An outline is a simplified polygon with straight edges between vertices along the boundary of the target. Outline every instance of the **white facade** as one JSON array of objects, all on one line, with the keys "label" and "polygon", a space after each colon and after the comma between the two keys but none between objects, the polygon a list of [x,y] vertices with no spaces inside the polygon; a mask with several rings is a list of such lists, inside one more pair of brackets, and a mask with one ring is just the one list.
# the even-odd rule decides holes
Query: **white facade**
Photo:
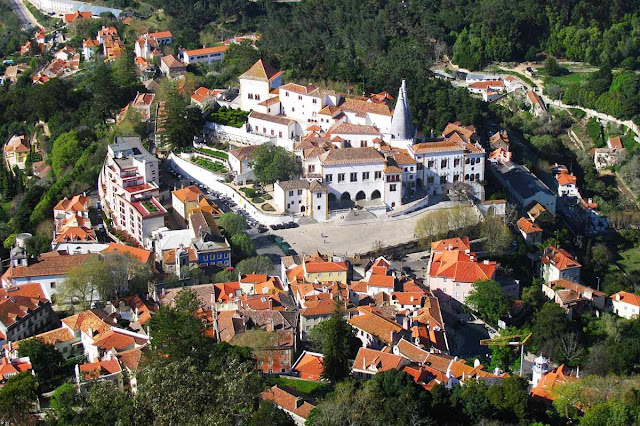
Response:
[{"label": "white facade", "polygon": [[384,171],[385,165],[384,159],[381,156],[380,159],[362,163],[332,164],[323,164],[322,172],[323,176],[323,182],[328,186],[330,201],[332,198],[356,201],[382,199],[385,189]]},{"label": "white facade", "polygon": [[277,95],[270,93],[275,89],[279,88],[282,83],[281,77],[282,73],[276,70],[261,60],[259,60],[246,72],[239,77],[240,89],[240,108],[245,111],[256,110],[259,103]]},{"label": "white facade", "polygon": [[158,200],[159,194],[159,183],[158,159],[152,155],[142,146],[139,137],[118,137],[115,144],[109,146],[106,159],[99,178],[98,187],[104,211],[111,217],[113,227],[124,231],[134,238],[144,247],[149,248],[151,244],[150,238],[153,231],[164,226],[165,217],[167,213]]},{"label": "white facade", "polygon": [[202,63],[210,64],[214,62],[219,62],[223,60],[225,52],[229,46],[216,46],[212,47],[204,48],[192,50],[185,50],[182,54],[183,60],[185,64]]},{"label": "white facade", "polygon": [[622,317],[628,319],[632,319],[640,317],[640,305],[638,304],[640,301],[640,296],[634,295],[630,293],[624,292],[619,292],[611,296],[613,312]]},{"label": "white facade", "polygon": [[295,181],[278,182],[274,183],[274,200],[279,209],[293,214],[297,214],[309,216],[318,221],[324,221],[328,220],[328,194],[326,186],[316,181],[309,182],[305,180],[293,180]]}]

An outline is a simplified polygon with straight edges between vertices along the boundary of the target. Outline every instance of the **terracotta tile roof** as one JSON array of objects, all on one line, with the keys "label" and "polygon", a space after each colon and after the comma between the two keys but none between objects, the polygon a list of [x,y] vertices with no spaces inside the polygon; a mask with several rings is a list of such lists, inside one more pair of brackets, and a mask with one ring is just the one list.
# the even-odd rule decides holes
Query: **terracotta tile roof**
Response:
[{"label": "terracotta tile roof", "polygon": [[377,338],[377,339],[390,345],[394,343],[394,341],[391,336],[392,333],[396,334],[401,333],[403,329],[401,325],[396,322],[376,313],[364,311],[360,310],[361,314],[353,317],[347,321],[351,324],[351,325]]},{"label": "terracotta tile roof", "polygon": [[119,351],[131,348],[137,345],[144,345],[149,340],[143,338],[129,335],[124,333],[117,329],[113,328],[112,329],[104,333],[97,339],[93,343],[95,346],[105,350],[115,349]]},{"label": "terracotta tile roof", "polygon": [[[74,335],[67,327],[61,327],[56,329],[43,333],[37,335],[26,339],[20,340],[16,342],[12,342],[12,348],[18,349],[21,343],[26,341],[30,339],[36,338],[40,340],[44,343],[54,345],[61,342],[67,342],[74,339]],[[6,344],[3,348],[7,348]]]},{"label": "terracotta tile roof", "polygon": [[204,194],[196,185],[192,185],[187,187],[180,189],[172,191],[172,195],[179,199],[182,203],[189,202],[193,202],[197,201],[199,195]]},{"label": "terracotta tile roof", "polygon": [[409,305],[422,306],[422,302],[425,297],[424,293],[412,292],[391,292],[392,299],[397,301],[401,305]]},{"label": "terracotta tile roof", "polygon": [[400,355],[403,356],[413,362],[420,363],[425,363],[430,353],[416,346],[404,339],[402,339],[396,344],[397,348]]},{"label": "terracotta tile roof", "polygon": [[111,242],[108,247],[101,251],[101,253],[111,253],[126,254],[130,255],[138,260],[143,263],[148,263],[150,259],[152,254],[150,251],[139,248],[129,246],[117,243]]},{"label": "terracotta tile roof", "polygon": [[176,57],[172,55],[169,55],[162,57],[161,60],[168,68],[181,68],[186,66],[176,58]]},{"label": "terracotta tile roof", "polygon": [[79,241],[88,242],[90,241],[97,242],[97,238],[93,229],[88,229],[81,227],[76,226],[74,227],[64,227],[56,236],[53,241],[56,242],[72,242]]},{"label": "terracotta tile roof", "polygon": [[560,186],[571,185],[569,184],[576,185],[577,179],[575,175],[568,173],[564,172],[556,175],[556,178]]},{"label": "terracotta tile roof", "polygon": [[133,295],[112,301],[112,305],[116,308],[119,309],[121,302],[135,312],[137,308],[138,321],[142,326],[150,319],[152,315],[158,311],[159,307],[157,303],[148,299],[143,300],[139,295]]},{"label": "terracotta tile roof", "polygon": [[236,300],[241,294],[241,288],[240,283],[236,281],[236,282],[217,283],[213,285],[214,287],[214,293],[211,300],[219,303],[227,303]]},{"label": "terracotta tile roof", "polygon": [[321,299],[323,300],[311,301],[306,302],[306,308],[300,311],[300,315],[305,317],[314,316],[330,316],[334,312],[335,308],[335,301],[331,299]]},{"label": "terracotta tile roof", "polygon": [[624,291],[620,291],[609,297],[614,301],[618,301],[632,305],[640,307],[640,296]]},{"label": "terracotta tile roof", "polygon": [[268,277],[266,274],[244,274],[239,278],[241,278],[240,282],[245,283],[258,283],[267,281]]},{"label": "terracotta tile roof", "polygon": [[140,364],[144,357],[143,349],[147,347],[137,348],[128,350],[117,354],[116,356],[121,366],[123,366],[129,370],[135,372],[137,371]]},{"label": "terracotta tile roof", "polygon": [[0,361],[0,382],[4,382],[10,378],[10,377],[25,371],[31,370],[32,368],[31,363],[17,359],[10,361],[5,357],[2,357]]},{"label": "terracotta tile roof", "polygon": [[260,394],[260,398],[270,401],[282,409],[291,413],[293,413],[305,419],[308,417],[311,411],[316,406],[293,394],[289,391],[282,388],[276,385],[264,391]]},{"label": "terracotta tile roof", "polygon": [[117,359],[112,359],[112,360],[87,363],[79,365],[79,370],[82,374],[82,378],[85,380],[89,380],[98,379],[99,377],[117,373],[122,371]]},{"label": "terracotta tile roof", "polygon": [[498,80],[493,80],[491,81],[487,81],[475,82],[468,85],[469,90],[470,89],[478,89],[482,90],[495,89],[504,89],[504,84],[502,81]]},{"label": "terracotta tile roof", "polygon": [[457,134],[462,137],[462,140],[469,142],[476,134],[476,130],[473,125],[463,126],[460,121],[456,121],[458,122],[448,123],[443,132],[443,137],[447,138],[451,137],[453,134]]},{"label": "terracotta tile roof", "polygon": [[0,288],[0,322],[7,328],[29,315],[34,310],[38,308],[40,304],[48,302],[41,285],[38,283],[30,283],[10,287]]},{"label": "terracotta tile roof", "polygon": [[470,250],[470,242],[469,237],[455,237],[453,238],[445,239],[437,241],[431,243],[431,250],[434,252],[438,252],[448,250]]},{"label": "terracotta tile roof", "polygon": [[334,116],[341,112],[340,108],[332,105],[327,105],[318,112],[318,114],[333,116]]},{"label": "terracotta tile roof", "polygon": [[417,163],[418,162],[406,153],[402,152],[400,153],[392,154],[391,156],[395,161],[398,165],[413,165]]},{"label": "terracotta tile roof", "polygon": [[538,233],[536,232],[541,232],[543,231],[541,227],[536,224],[528,219],[524,217],[520,217],[522,218],[518,219],[517,224],[518,228],[523,232],[527,234]]},{"label": "terracotta tile roof", "polygon": [[624,147],[621,140],[620,136],[615,136],[617,137],[613,137],[609,138],[608,143],[609,147],[612,149],[623,149]]},{"label": "terracotta tile roof", "polygon": [[148,36],[151,37],[158,39],[163,38],[170,38],[173,36],[172,35],[171,31],[162,31],[158,32],[148,33]]},{"label": "terracotta tile roof", "polygon": [[267,99],[259,103],[258,105],[264,106],[268,106],[276,104],[280,102],[280,100],[279,96],[275,96]]},{"label": "terracotta tile roof", "polygon": [[467,254],[462,251],[445,251],[440,253],[435,254],[431,263],[430,276],[448,277],[458,282],[462,282],[473,283],[480,280],[488,280],[493,278],[496,270],[497,265],[495,261],[489,261],[477,262],[474,253]]},{"label": "terracotta tile roof", "polygon": [[185,53],[191,57],[193,56],[200,55],[204,55],[216,53],[225,52],[229,47],[230,46],[223,45],[221,46],[215,46],[197,49],[190,50],[186,50]]},{"label": "terracotta tile roof", "polygon": [[548,286],[552,288],[560,288],[570,290],[582,296],[587,292],[591,292],[595,296],[606,296],[606,293],[597,290],[587,286],[581,285],[581,284],[562,279],[558,279],[547,283]]},{"label": "terracotta tile roof", "polygon": [[411,149],[414,153],[419,154],[429,153],[434,152],[441,152],[462,151],[462,147],[456,143],[452,141],[439,141],[437,142],[425,142],[417,144],[411,145],[409,149]]},{"label": "terracotta tile roof", "polygon": [[24,135],[15,135],[4,145],[4,151],[11,152],[30,152],[30,143],[26,140]]},{"label": "terracotta tile roof", "polygon": [[230,151],[229,150],[229,155],[231,155],[238,159],[239,161],[243,161],[252,158],[253,152],[261,145],[250,145],[252,146],[247,146],[234,149]]},{"label": "terracotta tile roof", "polygon": [[558,386],[565,383],[579,379],[573,376],[564,375],[564,364],[560,365],[560,366],[544,375],[535,386],[531,390],[532,396],[550,401],[554,400],[556,396],[554,390]]},{"label": "terracotta tile roof", "polygon": [[394,277],[390,275],[386,275],[372,274],[369,278],[367,282],[369,286],[389,288],[393,289],[395,281]]},{"label": "terracotta tile roof", "polygon": [[304,351],[292,367],[291,371],[299,374],[303,378],[311,380],[320,380],[323,372],[323,356],[322,354]]},{"label": "terracotta tile roof", "polygon": [[289,83],[282,85],[279,89],[283,91],[288,91],[306,95],[307,94],[312,91],[316,89],[316,87],[312,84],[306,85],[308,86],[301,85],[294,83]]},{"label": "terracotta tile roof", "polygon": [[574,268],[578,268],[582,266],[576,261],[575,261],[573,256],[564,249],[556,248],[549,246],[545,250],[541,260],[542,264],[549,264],[560,270],[564,270]]},{"label": "terracotta tile roof", "polygon": [[265,62],[260,58],[255,64],[250,67],[246,72],[239,76],[239,79],[249,79],[263,81],[270,81],[276,78],[282,74],[282,72],[277,70],[270,65]]},{"label": "terracotta tile roof", "polygon": [[527,96],[529,100],[532,104],[534,104],[538,105],[544,109],[546,109],[544,105],[538,95],[532,91],[528,91],[527,94]]},{"label": "terracotta tile roof", "polygon": [[73,268],[90,260],[99,256],[96,254],[77,254],[71,255],[65,252],[51,252],[41,255],[38,262],[27,266],[10,267],[8,278],[34,277],[46,275],[65,275]]},{"label": "terracotta tile roof", "polygon": [[[166,250],[163,254],[163,261],[165,265],[171,264],[175,264],[175,249]],[[198,259],[197,255],[194,249],[190,247],[185,247],[189,255],[189,263],[197,263]]]},{"label": "terracotta tile roof", "polygon": [[282,125],[290,125],[296,121],[292,119],[284,116],[276,116],[268,114],[261,113],[256,111],[252,111],[249,115],[249,118],[254,118],[254,119],[266,121]]},{"label": "terracotta tile roof", "polygon": [[328,151],[321,156],[321,161],[323,165],[351,164],[362,163],[378,163],[383,164],[385,160],[383,156],[374,148],[370,147],[364,148],[354,148],[332,149]]},{"label": "terracotta tile roof", "polygon": [[309,261],[305,261],[305,266],[307,273],[339,272],[346,271],[348,270],[346,262],[325,262]]},{"label": "terracotta tile roof", "polygon": [[[100,335],[111,330],[112,326],[106,323],[102,318],[97,315],[98,310],[88,310],[62,319],[61,321],[72,330],[77,331],[82,331],[90,337],[99,339]],[[104,312],[100,311],[100,313],[106,315]]]},{"label": "terracotta tile roof", "polygon": [[353,364],[353,369],[355,370],[367,372],[371,374],[375,374],[390,370],[400,370],[406,363],[403,357],[386,352],[379,351],[367,348],[360,348]]},{"label": "terracotta tile roof", "polygon": [[54,208],[54,210],[60,210],[72,212],[87,212],[89,209],[89,197],[84,195],[74,195],[71,199],[65,198],[58,202]]},{"label": "terracotta tile roof", "polygon": [[336,134],[361,135],[379,135],[381,134],[375,126],[370,125],[366,125],[354,124],[345,122],[341,122],[336,124],[329,129],[327,133],[331,135]]},{"label": "terracotta tile roof", "polygon": [[368,113],[373,114],[388,116],[393,116],[393,111],[386,104],[382,103],[375,103],[364,100],[351,98],[347,98],[340,106],[339,104],[339,109],[344,112],[353,112],[359,116],[363,116]]}]

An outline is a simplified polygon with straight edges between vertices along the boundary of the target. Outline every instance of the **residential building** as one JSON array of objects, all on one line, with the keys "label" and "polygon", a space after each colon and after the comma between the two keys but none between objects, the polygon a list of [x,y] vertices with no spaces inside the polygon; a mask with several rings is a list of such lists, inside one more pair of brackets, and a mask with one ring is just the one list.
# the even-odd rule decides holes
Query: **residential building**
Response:
[{"label": "residential building", "polygon": [[3,150],[3,158],[5,166],[8,170],[13,171],[13,168],[17,166],[20,170],[24,170],[28,156],[31,151],[31,146],[29,140],[23,135],[13,135],[5,144]]},{"label": "residential building", "polygon": [[539,373],[539,365],[545,365],[537,363],[547,360],[541,356],[536,359],[533,368],[533,386],[531,389],[531,395],[535,400],[539,400],[546,403],[552,403],[557,396],[554,390],[562,385],[580,379],[572,374],[565,373],[565,365],[563,364],[549,372],[548,363],[546,369]]},{"label": "residential building", "polygon": [[245,185],[253,181],[255,178],[251,165],[253,158],[253,153],[260,145],[250,145],[230,150],[228,154],[228,162],[231,170],[234,174],[234,181],[236,185]]},{"label": "residential building", "polygon": [[148,61],[158,57],[162,56],[162,47],[165,46],[171,45],[173,40],[172,33],[169,31],[157,32],[144,34],[139,37],[135,44],[135,54],[136,58],[142,58]]},{"label": "residential building", "polygon": [[52,250],[58,249],[60,245],[65,245],[71,243],[79,245],[92,244],[96,244],[98,240],[89,217],[89,198],[84,194],[76,195],[70,199],[65,198],[59,202],[54,208],[54,219],[55,233],[52,242]]},{"label": "residential building", "polygon": [[574,319],[584,312],[588,312],[594,309],[603,312],[606,302],[606,293],[593,289],[593,288],[563,279],[556,280],[542,283],[542,291],[546,297],[564,309],[567,313],[570,319]]},{"label": "residential building", "polygon": [[274,183],[274,201],[279,210],[295,214],[305,215],[321,222],[328,220],[328,199],[327,194],[328,190],[326,186],[317,180],[310,181],[306,180],[292,180],[290,181],[278,181]]},{"label": "residential building", "polygon": [[173,55],[169,55],[161,57],[160,62],[160,70],[167,78],[172,79],[180,77],[186,73],[186,65],[181,62]]},{"label": "residential building", "polygon": [[129,108],[131,108],[140,115],[140,120],[147,122],[151,120],[151,114],[152,106],[154,102],[155,98],[155,94],[151,93],[143,93],[137,92],[136,96],[133,101],[126,106],[120,113],[117,118],[117,122],[120,122],[124,119]]},{"label": "residential building", "polygon": [[613,312],[622,317],[629,319],[639,318],[640,314],[640,296],[624,291],[620,291],[610,296],[613,309]]},{"label": "residential building", "polygon": [[217,267],[222,268],[231,266],[231,250],[230,245],[217,226],[214,215],[201,207],[191,211],[189,218],[189,230],[192,236],[192,246],[197,258],[198,267]]},{"label": "residential building", "polygon": [[276,385],[267,390],[263,391],[259,396],[263,399],[272,402],[281,410],[289,415],[297,426],[304,426],[305,423],[311,411],[315,406],[314,404],[306,400],[302,397],[293,394],[291,390],[286,390]]},{"label": "residential building", "polygon": [[557,186],[558,195],[561,197],[581,197],[577,186],[577,177],[565,170],[563,170],[555,175]]},{"label": "residential building", "polygon": [[392,370],[400,370],[411,362],[402,356],[391,353],[387,350],[381,351],[363,347],[359,349],[354,361],[352,369],[352,374],[355,378],[362,379],[368,379],[381,372]]},{"label": "residential building", "polygon": [[91,362],[75,365],[75,381],[76,385],[81,391],[85,391],[92,383],[108,381],[115,383],[116,387],[121,390],[123,389],[123,378],[122,369],[116,357],[108,360]]},{"label": "residential building", "polygon": [[0,342],[20,340],[58,327],[59,321],[57,316],[52,307],[51,301],[47,299],[41,285],[37,283],[31,283],[18,286],[0,288]]},{"label": "residential building", "polygon": [[172,207],[177,216],[175,218],[183,224],[188,226],[189,217],[191,212],[196,209],[203,209],[217,217],[221,217],[222,213],[216,205],[209,202],[205,194],[195,185],[191,185],[171,192],[172,196]]},{"label": "residential building", "polygon": [[619,136],[607,139],[607,147],[603,148],[595,148],[593,151],[594,164],[598,171],[621,163],[625,157],[626,151]]},{"label": "residential building", "polygon": [[81,11],[77,10],[72,13],[66,14],[65,14],[63,18],[63,21],[67,24],[73,23],[79,20],[92,18],[92,13],[89,11],[83,12],[79,12]]},{"label": "residential building", "polygon": [[274,337],[271,341],[269,346],[258,349],[254,349],[253,353],[257,363],[256,368],[264,373],[271,374],[276,374],[289,373],[296,358],[294,358],[297,351],[298,325],[298,316],[297,312],[274,311],[270,310],[256,311],[246,310],[241,312],[241,316],[244,320],[245,328],[245,332],[254,329],[261,329],[268,333],[273,333]]},{"label": "residential building", "polygon": [[69,61],[76,53],[74,48],[70,46],[66,45],[68,46],[65,46],[57,52],[55,53],[54,57],[61,60],[65,61]]},{"label": "residential building", "polygon": [[379,349],[385,346],[391,346],[397,343],[401,338],[405,337],[410,338],[411,332],[396,322],[382,315],[359,308],[359,315],[353,316],[348,320],[349,324],[357,330],[356,336],[362,341],[362,346],[365,348]]},{"label": "residential building", "polygon": [[[317,324],[330,318],[335,310],[335,301],[332,299],[319,299],[321,300],[308,301],[305,308],[300,310],[299,314],[300,316],[300,325],[299,329],[300,335],[300,340],[304,341],[308,340],[309,334],[310,332]],[[344,307],[343,316],[346,317],[350,314]]]},{"label": "residential building", "polygon": [[123,11],[119,9],[100,6],[73,0],[30,0],[31,4],[41,11],[47,14],[52,13],[60,15],[71,14],[76,11],[83,12],[90,12],[92,17],[99,17],[103,13],[108,12],[112,14],[117,18]]},{"label": "residential building", "polygon": [[239,76],[240,90],[240,108],[245,111],[257,110],[258,104],[267,99],[276,96],[272,91],[279,88],[282,84],[281,78],[283,73],[277,70],[262,60],[261,58],[246,72]]},{"label": "residential building", "polygon": [[307,380],[319,381],[322,379],[323,367],[323,354],[319,353],[311,352],[305,350],[300,356],[294,364],[291,369],[292,372],[302,379]]},{"label": "residential building", "polygon": [[529,90],[527,93],[527,99],[531,107],[531,111],[534,116],[541,117],[546,115],[548,111],[546,106],[540,97],[534,92]]},{"label": "residential building", "polygon": [[159,176],[158,167],[159,161],[143,147],[139,137],[133,136],[126,137],[116,137],[116,143],[108,146],[107,155],[98,180],[98,188],[103,210],[110,219],[113,228],[125,232],[142,246],[148,248],[152,246],[150,238],[154,231],[164,226],[165,219],[167,212],[157,199],[159,195]]},{"label": "residential building", "polygon": [[542,243],[542,239],[543,231],[541,227],[537,224],[525,217],[521,217],[517,222],[517,226],[522,236],[527,244],[533,245],[537,245]]},{"label": "residential building", "polygon": [[258,135],[283,139],[293,139],[302,135],[303,133],[302,128],[296,120],[286,117],[267,114],[252,110],[248,117],[248,125],[251,132]]},{"label": "residential building", "polygon": [[490,137],[489,141],[491,150],[493,151],[501,148],[505,150],[505,151],[509,151],[510,143],[508,132],[505,130],[499,130]]},{"label": "residential building", "polygon": [[23,372],[29,371],[33,374],[31,362],[29,357],[22,357],[20,358],[16,357],[8,358],[3,356],[0,360],[0,388],[12,377]]},{"label": "residential building", "polygon": [[545,282],[560,280],[564,280],[572,282],[579,282],[580,276],[580,270],[581,266],[570,253],[563,249],[550,246],[545,249],[541,258],[541,267],[540,272],[542,280]]},{"label": "residential building", "polygon": [[89,38],[91,39],[84,39],[82,44],[83,48],[82,50],[83,56],[85,61],[89,61],[93,59],[99,46],[99,42],[96,40]]},{"label": "residential building", "polygon": [[428,266],[428,286],[440,300],[449,304],[456,303],[465,304],[466,298],[473,289],[473,284],[478,281],[495,279],[497,262],[488,260],[478,261],[476,254],[466,249],[462,250],[456,249],[454,245],[451,249],[445,248],[441,251],[436,252],[432,251]]},{"label": "residential building", "polygon": [[189,50],[185,50],[181,52],[184,63],[188,65],[195,63],[201,63],[210,64],[214,62],[220,62],[224,59],[224,55],[229,46],[224,45],[220,46],[205,47],[199,49]]},{"label": "residential building", "polygon": [[223,89],[209,89],[205,87],[199,87],[194,93],[191,97],[191,103],[203,109],[207,107],[216,103],[216,97],[224,91]]},{"label": "residential building", "polygon": [[334,260],[328,256],[317,253],[300,259],[294,259],[287,267],[283,267],[283,281],[286,286],[295,283],[317,283],[332,282],[347,283],[348,269],[346,262],[339,260]]}]

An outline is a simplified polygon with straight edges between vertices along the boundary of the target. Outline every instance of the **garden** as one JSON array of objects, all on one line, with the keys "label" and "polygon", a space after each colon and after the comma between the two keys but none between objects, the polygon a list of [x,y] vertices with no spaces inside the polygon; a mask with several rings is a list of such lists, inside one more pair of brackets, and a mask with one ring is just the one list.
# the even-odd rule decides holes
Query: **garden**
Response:
[{"label": "garden", "polygon": [[219,124],[239,128],[243,126],[247,119],[249,113],[245,111],[238,109],[233,109],[223,106],[216,110],[210,112],[207,120]]},{"label": "garden", "polygon": [[227,168],[221,164],[216,162],[211,161],[201,157],[191,159],[191,162],[205,169],[215,173],[223,174],[227,172]]}]

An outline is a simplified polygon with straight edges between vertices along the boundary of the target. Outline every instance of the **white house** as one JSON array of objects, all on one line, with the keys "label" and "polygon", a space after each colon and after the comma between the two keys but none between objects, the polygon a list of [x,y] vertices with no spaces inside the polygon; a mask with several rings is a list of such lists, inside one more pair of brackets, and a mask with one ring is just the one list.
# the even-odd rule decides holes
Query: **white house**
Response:
[{"label": "white house", "polygon": [[83,40],[83,51],[82,49],[84,60],[88,61],[92,60],[95,55],[96,51],[99,46],[99,42],[97,40],[91,39],[87,39]]},{"label": "white house", "polygon": [[303,131],[299,123],[293,119],[283,116],[277,116],[261,113],[253,110],[248,117],[248,122],[249,128],[252,133],[264,136],[281,139],[293,139],[302,135]]},{"label": "white house", "polygon": [[560,280],[560,279],[572,282],[579,282],[581,265],[576,261],[572,255],[563,249],[550,246],[545,249],[541,259],[541,278],[546,282]]},{"label": "white house", "polygon": [[219,62],[223,60],[225,52],[228,48],[227,45],[207,47],[191,50],[186,50],[182,52],[182,57],[185,64],[202,63],[209,64],[215,62]]},{"label": "white house", "polygon": [[169,31],[157,32],[144,34],[139,37],[134,46],[136,58],[142,58],[146,60],[150,60],[156,57],[162,56],[162,47],[164,46],[171,45],[173,40],[172,33]]},{"label": "white house", "polygon": [[254,180],[255,178],[251,164],[253,157],[253,153],[260,145],[251,145],[249,146],[241,147],[229,151],[228,156],[228,161],[231,171],[235,174],[234,181],[237,185],[243,185]]},{"label": "white house", "polygon": [[287,211],[293,214],[300,214],[309,216],[318,221],[324,221],[328,220],[328,206],[327,187],[320,182],[316,180],[309,181],[305,180],[291,180],[274,183],[274,200],[279,209],[283,211]]},{"label": "white house", "polygon": [[561,197],[580,197],[580,193],[577,184],[577,177],[567,171],[564,170],[554,176],[556,177],[558,194]]},{"label": "white house", "polygon": [[640,315],[640,296],[625,291],[621,291],[610,296],[613,308],[613,312],[622,317],[629,319],[638,318]]}]

